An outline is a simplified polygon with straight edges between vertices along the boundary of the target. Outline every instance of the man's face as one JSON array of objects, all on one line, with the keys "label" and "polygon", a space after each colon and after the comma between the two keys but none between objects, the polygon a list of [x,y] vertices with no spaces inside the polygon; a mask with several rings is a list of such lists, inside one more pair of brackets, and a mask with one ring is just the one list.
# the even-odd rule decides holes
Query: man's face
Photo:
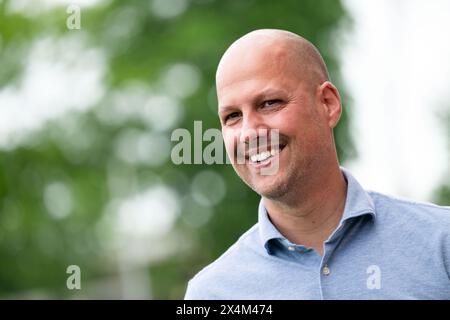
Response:
[{"label": "man's face", "polygon": [[[299,69],[291,66],[292,62],[283,51],[274,54],[272,49],[270,55],[262,53],[242,55],[239,59],[229,59],[220,68],[217,79],[217,88],[219,107],[219,112],[226,149],[235,170],[244,182],[261,195],[270,199],[279,199],[291,190],[296,190],[296,186],[308,175],[313,174],[323,155],[331,145],[330,134],[318,94],[318,85],[312,85],[304,74],[299,74]],[[265,157],[250,157],[268,149],[274,149],[269,158],[263,161],[253,161],[265,159]],[[276,161],[278,170],[272,174],[262,174],[263,169],[274,165]],[[279,133],[278,145],[271,142],[271,131],[277,129]],[[236,159],[241,149],[245,151],[245,163]]]}]

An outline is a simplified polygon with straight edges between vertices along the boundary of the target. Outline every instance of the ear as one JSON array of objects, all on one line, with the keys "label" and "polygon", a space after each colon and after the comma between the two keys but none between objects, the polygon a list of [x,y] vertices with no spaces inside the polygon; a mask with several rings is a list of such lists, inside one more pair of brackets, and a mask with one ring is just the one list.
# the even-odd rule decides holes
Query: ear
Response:
[{"label": "ear", "polygon": [[338,91],[336,87],[329,81],[325,81],[324,83],[319,86],[318,91],[320,102],[323,106],[325,110],[328,122],[329,128],[334,128],[337,124],[340,118],[342,110],[341,103],[341,99]]}]

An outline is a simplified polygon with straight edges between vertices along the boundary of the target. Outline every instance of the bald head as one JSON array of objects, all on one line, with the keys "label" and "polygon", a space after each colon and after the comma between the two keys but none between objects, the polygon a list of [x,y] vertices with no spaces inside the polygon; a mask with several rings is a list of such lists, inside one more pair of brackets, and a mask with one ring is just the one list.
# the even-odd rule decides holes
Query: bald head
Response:
[{"label": "bald head", "polygon": [[219,64],[216,75],[216,83],[218,88],[226,86],[236,74],[241,74],[241,76],[250,78],[252,72],[257,72],[264,68],[276,68],[281,72],[285,72],[295,74],[300,80],[304,81],[313,86],[318,85],[329,79],[328,71],[322,57],[316,47],[307,40],[294,33],[282,30],[270,29],[261,29],[249,33],[236,40],[226,51],[222,57]]}]

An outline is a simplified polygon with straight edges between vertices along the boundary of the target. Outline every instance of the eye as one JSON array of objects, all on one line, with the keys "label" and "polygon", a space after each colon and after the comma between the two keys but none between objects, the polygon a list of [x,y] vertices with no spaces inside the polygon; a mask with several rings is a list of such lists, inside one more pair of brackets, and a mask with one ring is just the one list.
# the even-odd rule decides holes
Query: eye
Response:
[{"label": "eye", "polygon": [[265,107],[272,107],[276,105],[277,105],[282,102],[280,99],[274,99],[270,100],[267,100],[263,102],[262,106]]},{"label": "eye", "polygon": [[226,123],[230,120],[233,120],[237,118],[237,116],[238,118],[240,114],[238,112],[235,112],[231,113],[224,117],[224,123]]}]

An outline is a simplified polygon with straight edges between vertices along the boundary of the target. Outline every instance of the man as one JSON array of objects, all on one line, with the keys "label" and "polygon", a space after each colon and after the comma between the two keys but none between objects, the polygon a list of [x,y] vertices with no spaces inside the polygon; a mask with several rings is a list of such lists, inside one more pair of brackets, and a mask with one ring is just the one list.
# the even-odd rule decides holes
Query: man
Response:
[{"label": "man", "polygon": [[[258,30],[245,35],[230,46],[221,59],[216,76],[219,112],[226,149],[235,170],[242,180],[262,197],[259,208],[258,223],[247,232],[217,260],[197,274],[188,284],[186,299],[450,299],[450,207],[401,200],[375,192],[366,192],[349,172],[339,166],[332,130],[338,122],[342,109],[338,90],[330,81],[325,63],[316,48],[306,40],[290,32],[278,30]],[[262,174],[262,170],[276,162],[278,167],[274,174]],[[278,133],[278,142],[274,143],[269,136],[276,129]],[[245,158],[243,162],[235,161],[242,153]],[[254,133],[263,131],[268,137]],[[270,150],[263,154],[262,147]]]}]

